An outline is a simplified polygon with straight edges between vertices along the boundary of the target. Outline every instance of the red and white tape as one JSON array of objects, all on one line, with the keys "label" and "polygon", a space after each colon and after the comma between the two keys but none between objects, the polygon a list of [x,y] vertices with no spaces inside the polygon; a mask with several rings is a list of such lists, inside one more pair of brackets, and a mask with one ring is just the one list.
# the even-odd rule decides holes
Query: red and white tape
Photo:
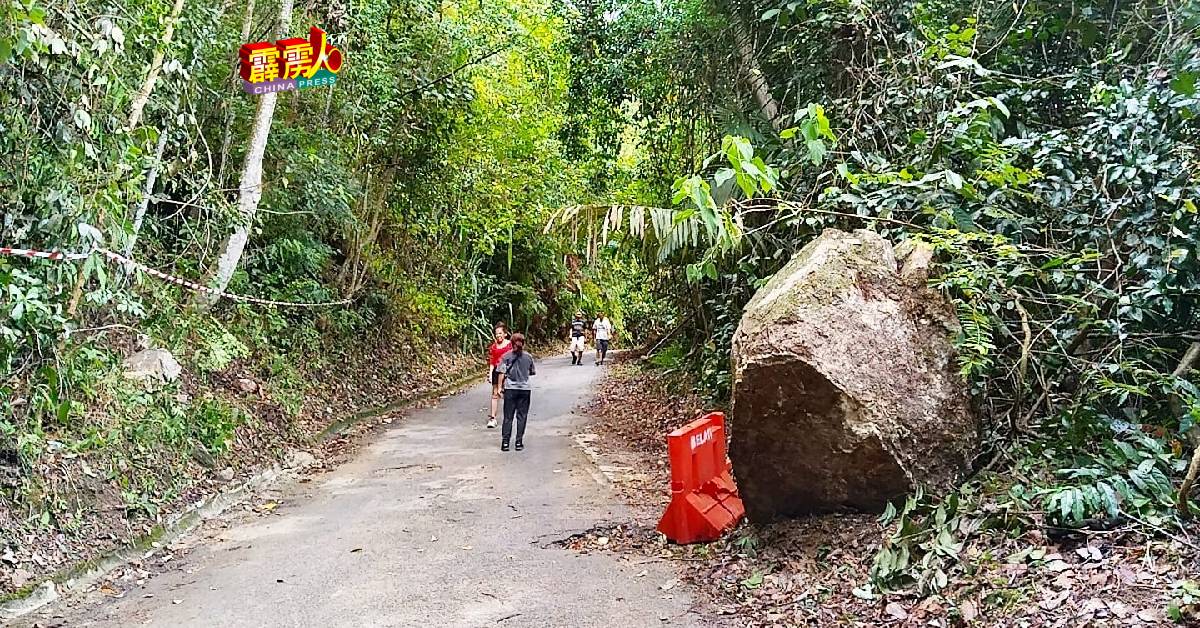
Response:
[{"label": "red and white tape", "polygon": [[4,247],[0,247],[0,255],[7,256],[15,256],[39,259],[45,259],[57,261],[86,259],[91,256],[91,253],[67,253],[59,251],[49,252],[27,249]]},{"label": "red and white tape", "polygon": [[[254,297],[219,291],[210,287],[152,268],[113,251],[98,247],[93,252],[102,254],[106,259],[124,266],[133,268],[159,279],[194,291],[212,295],[234,301],[267,305],[291,307],[321,307],[343,305],[351,303],[351,299],[320,303],[279,301]],[[67,253],[59,251],[51,252],[4,247],[0,247],[0,256],[16,256],[37,259],[45,259],[55,261],[80,260],[90,258],[93,253]]]}]

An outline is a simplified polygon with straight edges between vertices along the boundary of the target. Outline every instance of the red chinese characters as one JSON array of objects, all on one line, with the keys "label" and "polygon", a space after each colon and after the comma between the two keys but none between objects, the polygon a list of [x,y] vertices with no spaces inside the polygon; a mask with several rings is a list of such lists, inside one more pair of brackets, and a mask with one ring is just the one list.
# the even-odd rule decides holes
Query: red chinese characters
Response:
[{"label": "red chinese characters", "polygon": [[299,38],[291,38],[277,41],[276,43],[279,59],[279,74],[282,79],[294,79],[306,74],[313,65],[313,46],[309,41]]},{"label": "red chinese characters", "polygon": [[334,74],[338,73],[342,66],[343,60],[341,52],[336,48],[328,45],[326,33],[319,28],[311,27],[309,42],[315,56],[315,60],[310,70],[305,76],[310,79],[319,70],[323,68]]},{"label": "red chinese characters", "polygon": [[[261,42],[242,45],[240,52],[240,75],[247,84],[259,84],[277,81],[296,81],[292,89],[335,83],[334,75],[342,68],[343,60],[341,52],[328,43],[327,35],[321,28],[311,27],[308,39],[297,38],[282,39],[274,43]],[[312,80],[322,69],[328,72],[324,77]]]},{"label": "red chinese characters", "polygon": [[278,49],[273,44],[265,42],[243,45],[240,50],[240,74],[244,81],[255,83],[269,82],[279,78]]}]

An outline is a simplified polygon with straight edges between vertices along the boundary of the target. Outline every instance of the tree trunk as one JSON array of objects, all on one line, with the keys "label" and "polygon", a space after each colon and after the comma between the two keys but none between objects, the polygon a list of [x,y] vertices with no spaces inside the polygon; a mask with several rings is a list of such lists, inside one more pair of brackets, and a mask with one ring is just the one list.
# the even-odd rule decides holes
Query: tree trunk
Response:
[{"label": "tree trunk", "polygon": [[719,3],[729,17],[735,51],[739,61],[739,71],[759,110],[777,133],[785,128],[780,106],[771,93],[767,79],[758,62],[751,29],[736,5],[731,0],[725,0]]},{"label": "tree trunk", "polygon": [[[352,228],[353,232],[350,236],[349,249],[346,253],[346,258],[335,282],[344,288],[348,286],[358,263],[362,247],[362,229],[360,223],[356,220]],[[363,187],[363,194],[361,202],[361,212],[364,218],[368,215],[368,204],[371,175],[369,170],[365,176]]]},{"label": "tree trunk", "polygon": [[[260,96],[239,183],[238,220],[233,232],[226,241],[218,261],[215,273],[209,284],[218,294],[204,294],[199,296],[198,303],[201,309],[206,309],[218,302],[220,293],[224,292],[238,266],[252,227],[262,193],[262,165],[277,99],[277,93],[268,93]],[[290,27],[293,0],[283,0],[280,13],[280,38],[285,37]]]},{"label": "tree trunk", "polygon": [[124,252],[126,257],[130,257],[136,244],[148,205],[153,192],[161,165],[167,139],[166,127],[160,131],[155,151],[155,155],[151,163],[144,186],[143,195],[135,212],[132,229],[132,234]]},{"label": "tree trunk", "polygon": [[162,42],[153,55],[149,70],[142,87],[134,98],[128,123],[127,128],[131,130],[137,127],[140,122],[143,111],[154,89],[161,70],[166,52],[173,38],[175,28],[184,5],[184,0],[175,0],[170,17],[168,18]]},{"label": "tree trunk", "polygon": [[[218,170],[216,179],[219,187],[224,187],[224,176],[229,157],[229,153],[232,136],[233,116],[233,109],[228,99],[225,106],[225,115],[222,146],[219,158]],[[248,0],[244,17],[241,34],[241,44],[249,43],[255,5],[255,0]],[[237,85],[239,74],[236,68],[238,62],[235,54],[234,65],[231,82],[233,92],[237,94]]]},{"label": "tree trunk", "polygon": [[[1188,517],[1192,515],[1190,508],[1189,499],[1192,487],[1200,470],[1200,429],[1194,426],[1187,432],[1187,438],[1193,446],[1194,450],[1188,466],[1185,477],[1177,493],[1177,507],[1183,515]],[[1177,367],[1172,373],[1172,377],[1183,377],[1189,372],[1200,357],[1200,341],[1193,341],[1188,348]],[[1177,417],[1183,413],[1182,403],[1177,394],[1172,394],[1169,399],[1169,404],[1173,413]]]}]

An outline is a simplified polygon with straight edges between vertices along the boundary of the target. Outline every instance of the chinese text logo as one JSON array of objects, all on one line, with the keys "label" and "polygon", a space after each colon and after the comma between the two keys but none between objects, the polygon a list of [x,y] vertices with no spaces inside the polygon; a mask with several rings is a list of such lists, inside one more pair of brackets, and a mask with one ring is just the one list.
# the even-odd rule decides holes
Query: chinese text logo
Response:
[{"label": "chinese text logo", "polygon": [[297,38],[282,39],[274,43],[262,42],[243,45],[240,50],[240,74],[243,80],[244,91],[255,95],[336,84],[337,76],[343,61],[341,51],[328,44],[325,31],[312,26],[308,40]]}]

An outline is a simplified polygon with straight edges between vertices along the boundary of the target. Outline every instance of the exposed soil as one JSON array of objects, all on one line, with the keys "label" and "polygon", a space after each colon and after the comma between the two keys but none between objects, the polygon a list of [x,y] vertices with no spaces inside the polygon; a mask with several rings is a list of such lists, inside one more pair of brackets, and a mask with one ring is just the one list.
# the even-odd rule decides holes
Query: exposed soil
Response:
[{"label": "exposed soil", "polygon": [[697,416],[701,404],[683,383],[631,363],[615,364],[591,409],[600,449],[629,466],[616,480],[632,503],[642,506],[635,521],[591,530],[560,542],[580,552],[600,551],[659,556],[677,560],[682,578],[704,592],[718,612],[734,617],[734,624],[749,626],[847,625],[868,626],[1080,626],[1197,625],[1194,583],[1184,583],[1200,569],[1200,551],[1192,539],[1166,535],[1147,537],[1132,526],[1052,540],[1037,529],[1018,535],[980,532],[971,536],[948,583],[938,594],[919,595],[915,589],[882,595],[864,588],[877,551],[891,531],[872,516],[849,514],[809,517],[761,527],[744,522],[716,543],[681,546],[668,543],[654,528],[669,499],[664,434]]}]

